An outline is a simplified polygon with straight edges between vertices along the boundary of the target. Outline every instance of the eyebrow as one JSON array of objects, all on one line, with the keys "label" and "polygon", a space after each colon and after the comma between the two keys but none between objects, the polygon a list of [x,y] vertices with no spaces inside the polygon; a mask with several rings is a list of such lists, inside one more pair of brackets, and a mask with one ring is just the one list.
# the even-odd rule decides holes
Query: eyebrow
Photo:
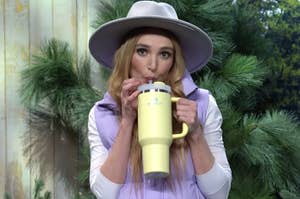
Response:
[{"label": "eyebrow", "polygon": [[[164,47],[159,48],[162,50],[169,50],[173,51],[175,49],[173,47],[166,46]],[[150,48],[150,46],[146,44],[136,44],[136,47],[139,47]]]}]

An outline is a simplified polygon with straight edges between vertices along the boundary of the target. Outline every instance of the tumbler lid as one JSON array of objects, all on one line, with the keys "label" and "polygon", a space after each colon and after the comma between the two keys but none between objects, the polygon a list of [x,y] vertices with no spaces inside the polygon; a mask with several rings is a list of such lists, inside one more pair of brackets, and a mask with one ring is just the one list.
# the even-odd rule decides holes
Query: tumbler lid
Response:
[{"label": "tumbler lid", "polygon": [[158,82],[144,84],[138,87],[138,90],[141,92],[165,92],[170,93],[171,91],[171,90],[170,86],[166,85],[164,82],[156,81]]}]

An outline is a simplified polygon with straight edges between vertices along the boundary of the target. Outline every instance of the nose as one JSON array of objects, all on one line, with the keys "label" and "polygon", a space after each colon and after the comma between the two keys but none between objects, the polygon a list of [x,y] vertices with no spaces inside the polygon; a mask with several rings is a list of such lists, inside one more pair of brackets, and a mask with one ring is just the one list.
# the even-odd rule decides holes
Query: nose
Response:
[{"label": "nose", "polygon": [[152,55],[149,60],[148,66],[147,66],[150,71],[154,72],[157,68],[158,64],[158,60],[156,56],[154,55]]}]

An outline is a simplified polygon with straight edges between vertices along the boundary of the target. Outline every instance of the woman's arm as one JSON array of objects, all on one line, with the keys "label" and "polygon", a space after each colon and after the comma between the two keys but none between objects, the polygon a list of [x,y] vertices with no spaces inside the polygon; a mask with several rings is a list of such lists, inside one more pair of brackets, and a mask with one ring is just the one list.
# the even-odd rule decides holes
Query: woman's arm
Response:
[{"label": "woman's arm", "polygon": [[[91,188],[97,197],[100,198],[105,194],[109,198],[116,198],[117,194],[113,197],[110,194],[105,188],[107,184],[110,186],[114,187],[119,187],[119,185],[124,183],[126,177],[131,144],[132,133],[134,124],[136,121],[136,117],[137,97],[140,92],[136,90],[137,86],[141,84],[141,81],[133,79],[129,79],[124,81],[122,85],[121,98],[121,117],[119,125],[119,129],[116,137],[112,146],[109,151],[103,152],[103,144],[100,138],[96,141],[89,138],[91,151],[91,170],[97,169],[94,173],[99,174],[92,179],[97,179],[93,181],[102,183],[97,183],[91,184]],[[93,135],[91,132],[97,132],[95,121],[95,117],[94,120],[89,120],[89,137]],[[96,158],[100,159],[96,162],[92,162]],[[110,128],[109,126],[105,126],[102,128]],[[119,191],[115,188],[115,189],[114,193]],[[98,135],[99,138],[99,132]]]},{"label": "woman's arm", "polygon": [[98,199],[103,198],[109,199],[113,199],[117,198],[120,189],[123,184],[118,184],[113,182],[105,177],[100,170],[101,167],[106,160],[108,155],[108,149],[103,144],[96,126],[94,110],[95,108],[93,107],[90,112],[89,116],[88,125],[88,139],[90,147],[90,178],[89,176],[90,186],[91,190]]},{"label": "woman's arm", "polygon": [[198,120],[197,111],[197,103],[189,100],[181,102],[183,104],[178,108],[186,114],[181,113],[181,119],[189,124],[191,131],[188,138],[188,141],[197,178],[197,182],[200,189],[205,196],[210,199],[219,199],[227,198],[230,189],[231,179],[231,171],[227,159],[222,138],[222,132],[221,128],[222,122],[222,116],[213,97],[210,95],[206,123],[203,128]]},{"label": "woman's arm", "polygon": [[102,166],[101,171],[105,177],[109,179],[113,182],[120,184],[124,183],[126,177],[127,171],[128,162],[130,150],[133,125],[133,124],[125,119],[123,119],[122,121],[121,119],[119,130],[114,143],[106,160]]},{"label": "woman's arm", "polygon": [[124,183],[126,176],[128,163],[130,152],[132,134],[134,123],[136,122],[137,112],[137,99],[139,92],[137,88],[142,82],[139,80],[132,78],[126,80],[122,83],[121,98],[121,118],[118,132],[116,138],[108,155],[108,157],[102,166],[101,171],[107,178],[116,183]]},{"label": "woman's arm", "polygon": [[210,150],[213,155],[215,160],[213,165],[211,169],[205,173],[197,175],[197,182],[200,189],[205,194],[208,199],[224,199],[228,197],[231,185],[232,176],[230,166],[228,162],[223,141],[221,128],[222,124],[222,116],[220,111],[213,96],[210,95],[207,113],[206,122],[203,128],[203,134],[206,141]]},{"label": "woman's arm", "polygon": [[[120,189],[125,179],[127,171],[128,160],[130,148],[131,138],[130,125],[125,126],[126,128],[120,124],[119,132],[111,149],[108,151],[103,144],[96,126],[94,111],[94,108],[90,111],[88,127],[89,129],[88,139],[89,139],[91,157],[90,160],[90,186],[92,191],[97,198],[113,199],[117,198]],[[105,127],[109,129],[109,126]]]}]

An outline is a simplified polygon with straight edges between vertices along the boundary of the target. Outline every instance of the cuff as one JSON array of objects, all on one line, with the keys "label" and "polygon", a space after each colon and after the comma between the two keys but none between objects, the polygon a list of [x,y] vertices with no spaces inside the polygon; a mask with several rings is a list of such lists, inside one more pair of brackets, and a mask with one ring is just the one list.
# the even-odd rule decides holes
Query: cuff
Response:
[{"label": "cuff", "polygon": [[228,180],[229,180],[227,175],[223,168],[215,161],[211,169],[207,172],[203,174],[199,175],[196,176],[198,187],[199,185],[199,188],[204,195],[210,195],[215,193],[222,189],[227,183],[228,185]]},{"label": "cuff", "polygon": [[119,193],[120,190],[123,185],[124,184],[118,184],[113,182],[107,178],[102,174],[100,170],[99,169],[95,180],[95,181],[92,186],[92,190],[96,197],[99,198],[111,199],[115,199],[118,197]]}]

